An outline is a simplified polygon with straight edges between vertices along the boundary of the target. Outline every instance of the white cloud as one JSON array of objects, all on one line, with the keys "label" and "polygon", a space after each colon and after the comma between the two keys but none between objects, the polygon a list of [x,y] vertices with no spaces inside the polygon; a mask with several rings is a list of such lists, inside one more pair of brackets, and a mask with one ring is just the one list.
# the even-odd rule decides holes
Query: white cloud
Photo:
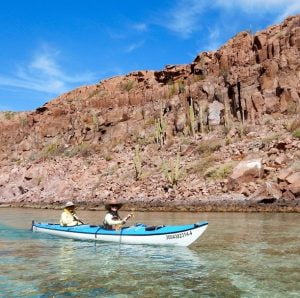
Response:
[{"label": "white cloud", "polygon": [[[257,15],[272,14],[275,16],[273,23],[277,23],[281,21],[289,15],[300,13],[300,0],[214,0],[210,1],[204,0],[177,0],[172,8],[163,16],[161,16],[162,21],[157,22],[162,26],[177,34],[181,37],[186,38],[190,37],[195,32],[201,30],[201,23],[205,15],[211,10],[220,10],[222,17],[226,19],[226,13],[224,10],[230,11],[232,17],[232,13],[242,13],[255,16]],[[227,20],[230,24],[230,19]]]},{"label": "white cloud", "polygon": [[43,46],[33,57],[29,62],[18,64],[13,74],[11,75],[0,73],[0,86],[5,87],[5,86],[24,89],[32,90],[52,94],[58,94],[74,88],[74,84],[80,84],[89,83],[95,79],[92,73],[73,74],[71,75],[64,72],[59,64],[58,65],[57,58],[60,53]]},{"label": "white cloud", "polygon": [[125,50],[126,53],[130,53],[138,48],[140,48],[144,43],[144,41],[141,41],[137,43],[134,43],[128,46]]},{"label": "white cloud", "polygon": [[137,31],[144,32],[145,32],[149,29],[148,28],[147,24],[143,23],[140,23],[132,25],[132,28]]},{"label": "white cloud", "polygon": [[169,11],[163,19],[163,21],[159,21],[160,25],[167,28],[172,31],[179,34],[181,37],[186,38],[190,36],[194,32],[199,29],[199,25],[200,21],[199,17],[204,11],[206,5],[205,1],[199,0],[187,0],[185,1],[177,1],[175,6]]},{"label": "white cloud", "polygon": [[216,27],[209,29],[208,40],[208,42],[206,46],[206,50],[210,51],[214,51],[218,49],[221,45],[222,43],[220,39],[221,36],[220,29]]},{"label": "white cloud", "polygon": [[291,14],[300,13],[300,4],[299,0],[215,0],[215,6],[223,8],[238,9],[242,10],[244,12],[252,14],[253,13],[259,13],[272,12],[279,13],[281,16],[287,12],[286,17],[289,13]]},{"label": "white cloud", "polygon": [[285,8],[282,14],[278,16],[277,20],[274,22],[280,22],[288,16],[291,15],[299,14],[300,12],[300,1],[296,1],[298,2],[289,5]]}]

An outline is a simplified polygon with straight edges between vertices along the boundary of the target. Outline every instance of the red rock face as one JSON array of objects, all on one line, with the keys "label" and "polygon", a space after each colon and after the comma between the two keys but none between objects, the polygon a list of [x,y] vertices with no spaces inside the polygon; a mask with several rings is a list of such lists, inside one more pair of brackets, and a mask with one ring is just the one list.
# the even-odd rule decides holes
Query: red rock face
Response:
[{"label": "red rock face", "polygon": [[[179,139],[182,135],[189,135],[195,140],[200,139],[206,131],[223,127],[227,128],[233,123],[241,123],[249,125],[262,125],[266,115],[284,115],[299,111],[300,101],[300,15],[287,19],[281,24],[257,33],[243,32],[236,35],[217,51],[200,53],[190,65],[169,65],[160,71],[139,71],[105,80],[95,85],[81,87],[60,96],[33,112],[13,115],[2,115],[0,123],[0,161],[7,166],[12,162],[18,162],[17,169],[23,173],[22,162],[42,162],[62,152],[69,158],[76,156],[76,150],[88,155],[101,152],[109,164],[112,148],[119,144],[116,154],[125,152],[120,161],[132,152],[136,142],[142,143],[143,151],[155,139],[158,127],[163,131],[160,146],[184,146]],[[17,188],[12,187],[16,196],[7,195],[1,197],[14,197],[25,194]],[[59,188],[59,193],[63,194],[70,184],[69,182]],[[5,191],[0,184],[0,193]],[[291,186],[291,191],[297,187]]]}]

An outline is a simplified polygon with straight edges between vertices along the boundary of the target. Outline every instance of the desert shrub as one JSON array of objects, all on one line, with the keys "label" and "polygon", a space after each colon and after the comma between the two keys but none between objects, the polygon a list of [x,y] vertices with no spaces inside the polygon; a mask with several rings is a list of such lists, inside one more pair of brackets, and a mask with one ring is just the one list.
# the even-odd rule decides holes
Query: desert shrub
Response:
[{"label": "desert shrub", "polygon": [[183,169],[180,165],[180,156],[178,152],[175,160],[168,162],[164,162],[162,166],[164,175],[168,182],[173,186],[178,184],[178,182],[182,177],[183,173]]},{"label": "desert shrub", "polygon": [[294,131],[292,135],[294,136],[292,137],[299,138],[300,138],[300,128],[299,128],[295,130]]},{"label": "desert shrub", "polygon": [[127,81],[121,84],[121,89],[122,91],[126,91],[128,92],[134,87],[134,83],[136,83],[132,80],[128,80],[130,81]]},{"label": "desert shrub", "polygon": [[177,84],[178,84],[179,93],[184,93],[185,91],[185,84],[183,80],[179,80]]},{"label": "desert shrub", "polygon": [[47,145],[41,150],[40,155],[39,157],[43,159],[44,159],[55,156],[60,155],[64,150],[62,145],[57,141]]},{"label": "desert shrub", "polygon": [[198,75],[193,75],[192,79],[194,83],[195,82],[201,81],[205,79],[205,75],[203,74],[196,74]]},{"label": "desert shrub", "polygon": [[15,115],[16,113],[11,111],[8,111],[4,112],[4,119],[8,120],[12,119]]},{"label": "desert shrub", "polygon": [[146,146],[150,144],[154,144],[152,143],[156,142],[156,137],[155,133],[150,133],[143,137],[137,137],[135,138],[135,142],[139,143],[137,144],[141,146]]},{"label": "desert shrub", "polygon": [[288,131],[292,132],[298,129],[300,129],[300,118],[297,118],[287,123],[286,128]]},{"label": "desert shrub", "polygon": [[233,168],[236,164],[236,162],[229,162],[224,164],[218,165],[208,168],[204,174],[204,177],[209,178],[215,180],[221,180],[227,178],[231,173],[233,169]]},{"label": "desert shrub", "polygon": [[99,145],[95,144],[86,143],[82,143],[80,144],[75,146],[69,149],[64,152],[67,157],[72,157],[76,156],[87,157],[99,152],[100,148]]},{"label": "desert shrub", "polygon": [[223,140],[219,139],[211,139],[209,140],[203,140],[199,142],[198,147],[198,152],[201,154],[210,153],[214,152],[218,150],[222,147],[223,143]]},{"label": "desert shrub", "polygon": [[197,162],[193,164],[189,171],[189,173],[194,173],[198,175],[199,177],[203,178],[206,172],[210,167],[214,166],[217,160],[217,157],[213,154],[208,155],[208,156],[200,158]]},{"label": "desert shrub", "polygon": [[287,105],[287,114],[291,115],[297,113],[298,105],[297,103],[293,101],[289,101]]},{"label": "desert shrub", "polygon": [[279,138],[279,134],[275,133],[272,133],[261,139],[262,143],[266,145],[270,144],[271,142],[278,139]]},{"label": "desert shrub", "polygon": [[240,137],[242,138],[250,132],[251,132],[251,127],[242,123],[240,123],[240,125],[238,127],[238,132]]},{"label": "desert shrub", "polygon": [[168,89],[168,98],[170,98],[176,94],[177,93],[176,86],[173,81],[169,81],[168,84],[169,88]]},{"label": "desert shrub", "polygon": [[270,115],[267,114],[266,116],[265,114],[262,120],[262,124],[265,125],[274,125],[275,121],[274,117]]},{"label": "desert shrub", "polygon": [[113,158],[112,154],[111,154],[108,152],[104,152],[103,154],[102,152],[102,157],[107,161],[111,161]]},{"label": "desert shrub", "polygon": [[145,120],[144,124],[144,128],[146,128],[150,126],[154,126],[155,124],[155,118],[153,117],[148,118],[147,120]]}]

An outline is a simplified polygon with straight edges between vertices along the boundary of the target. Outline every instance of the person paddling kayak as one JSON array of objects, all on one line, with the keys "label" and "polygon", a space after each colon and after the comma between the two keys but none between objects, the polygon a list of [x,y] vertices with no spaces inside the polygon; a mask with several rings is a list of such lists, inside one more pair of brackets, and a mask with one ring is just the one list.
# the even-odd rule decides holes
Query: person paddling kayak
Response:
[{"label": "person paddling kayak", "polygon": [[106,215],[105,216],[103,223],[105,229],[113,230],[119,228],[126,223],[128,219],[132,217],[133,215],[134,214],[130,213],[123,219],[119,216],[118,211],[123,205],[122,203],[119,203],[114,199],[109,201],[105,204],[105,209],[108,211]]},{"label": "person paddling kayak", "polygon": [[75,205],[73,202],[69,201],[70,202],[67,202],[65,206],[62,215],[61,213],[60,224],[62,226],[74,226],[83,224],[83,223],[78,217],[76,214],[75,209],[76,206]]}]

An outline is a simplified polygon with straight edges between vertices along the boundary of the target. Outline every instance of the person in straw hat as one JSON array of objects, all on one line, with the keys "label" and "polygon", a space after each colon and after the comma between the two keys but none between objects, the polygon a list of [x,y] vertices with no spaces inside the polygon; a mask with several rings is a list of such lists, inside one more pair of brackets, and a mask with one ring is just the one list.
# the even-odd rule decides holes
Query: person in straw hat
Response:
[{"label": "person in straw hat", "polygon": [[84,223],[77,217],[75,210],[75,204],[73,202],[69,201],[70,202],[67,202],[61,215],[60,221],[60,225],[63,226],[71,226],[80,225]]},{"label": "person in straw hat", "polygon": [[126,223],[128,219],[132,217],[134,215],[131,213],[129,214],[123,219],[119,216],[118,211],[123,205],[122,203],[118,202],[114,199],[112,199],[105,204],[105,209],[108,211],[104,219],[103,224],[105,228],[110,230],[119,228]]}]

